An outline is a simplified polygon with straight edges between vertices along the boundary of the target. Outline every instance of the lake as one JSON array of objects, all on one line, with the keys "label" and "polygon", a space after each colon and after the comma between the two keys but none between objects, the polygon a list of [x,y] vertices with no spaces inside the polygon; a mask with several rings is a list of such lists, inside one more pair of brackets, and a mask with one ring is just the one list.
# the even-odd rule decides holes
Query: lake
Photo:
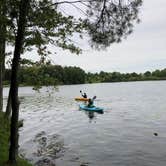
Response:
[{"label": "lake", "polygon": [[[20,130],[20,137],[19,141],[20,147],[20,154],[36,165],[65,166],[166,166],[166,81],[145,81],[143,82],[132,82],[110,83],[89,84],[77,85],[70,85],[60,86],[56,89],[52,90],[51,88],[43,88],[40,93],[33,91],[31,87],[23,87],[19,89],[20,99],[21,103],[20,108],[20,119],[24,119],[24,125]],[[74,101],[74,98],[80,95],[80,90],[87,93],[88,97],[98,96],[94,104],[104,108],[104,113],[102,114],[95,113],[91,114],[86,111],[79,110],[78,102]],[[4,94],[7,95],[8,88],[4,88]]]}]

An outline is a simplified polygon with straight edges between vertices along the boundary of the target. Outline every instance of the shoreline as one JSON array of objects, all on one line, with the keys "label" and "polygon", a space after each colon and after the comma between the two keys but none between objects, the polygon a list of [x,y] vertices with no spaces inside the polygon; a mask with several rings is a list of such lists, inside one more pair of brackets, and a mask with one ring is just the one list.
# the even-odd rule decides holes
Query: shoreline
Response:
[{"label": "shoreline", "polygon": [[[9,143],[8,139],[9,141],[9,136],[10,126],[9,121],[4,118],[4,112],[0,112],[0,148],[1,146],[0,151],[0,165],[3,166],[11,166],[7,163],[8,159],[8,155]],[[17,166],[33,166],[33,165],[29,163],[26,159],[22,158],[19,156],[17,160]]]}]

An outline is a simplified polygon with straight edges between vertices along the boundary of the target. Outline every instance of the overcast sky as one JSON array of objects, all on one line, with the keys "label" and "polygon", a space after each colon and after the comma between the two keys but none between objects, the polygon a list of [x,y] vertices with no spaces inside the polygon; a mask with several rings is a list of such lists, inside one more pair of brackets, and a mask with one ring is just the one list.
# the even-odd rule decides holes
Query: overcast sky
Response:
[{"label": "overcast sky", "polygon": [[85,44],[83,44],[83,53],[79,56],[72,54],[67,51],[60,51],[55,55],[50,56],[54,64],[58,64],[64,66],[76,66],[80,67],[86,71],[95,72],[103,71],[110,72],[114,71],[125,72],[144,72],[148,70],[153,71],[153,70],[166,68],[166,8],[166,0],[144,0],[143,6],[141,8],[140,19],[141,17],[141,23],[135,25],[134,32],[119,44],[114,44],[112,45],[104,51],[95,51],[89,48],[86,49]]}]

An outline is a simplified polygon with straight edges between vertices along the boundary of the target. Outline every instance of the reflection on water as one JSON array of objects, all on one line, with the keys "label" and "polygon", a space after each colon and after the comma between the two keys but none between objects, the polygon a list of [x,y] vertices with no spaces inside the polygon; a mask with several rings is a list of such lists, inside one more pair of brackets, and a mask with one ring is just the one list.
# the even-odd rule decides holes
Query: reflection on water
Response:
[{"label": "reflection on water", "polygon": [[35,136],[35,139],[33,140],[37,145],[37,151],[33,154],[36,156],[41,157],[39,156],[49,157],[53,159],[60,157],[60,153],[58,152],[61,152],[61,154],[64,150],[64,144],[63,140],[61,140],[59,135],[55,135],[47,136],[45,132],[43,131],[41,132]]},{"label": "reflection on water", "polygon": [[90,111],[92,112],[88,111],[87,113],[90,120],[92,120],[95,116],[94,112]]},{"label": "reflection on water", "polygon": [[85,112],[85,113],[89,119],[90,124],[92,121],[96,121],[97,117],[97,114],[104,114],[104,111],[97,112],[91,111],[85,111],[80,109],[80,111]]},{"label": "reflection on water", "polygon": [[38,166],[42,165],[46,165],[46,164],[50,166],[51,165],[53,166],[56,158],[62,157],[65,150],[64,145],[64,141],[59,137],[61,136],[54,134],[56,135],[47,136],[44,130],[36,135],[34,140],[32,140],[36,143],[37,147],[36,152],[33,153],[34,157],[38,157],[38,161],[34,164]]},{"label": "reflection on water", "polygon": [[[42,89],[40,93],[36,93],[29,88],[20,88],[21,103],[20,108],[20,118],[24,120],[24,127],[20,129],[20,153],[38,166],[84,166],[137,166],[165,166],[166,160],[166,131],[166,92],[166,81],[156,81],[152,82],[147,82],[116,83],[96,84],[92,84],[65,86],[60,86],[59,91],[49,94],[45,92],[46,90]],[[97,94],[98,100],[95,101],[95,105],[104,108],[104,114],[99,114],[95,112],[80,111],[78,104],[74,100],[75,97],[79,95],[80,89],[87,92],[88,96]]]}]

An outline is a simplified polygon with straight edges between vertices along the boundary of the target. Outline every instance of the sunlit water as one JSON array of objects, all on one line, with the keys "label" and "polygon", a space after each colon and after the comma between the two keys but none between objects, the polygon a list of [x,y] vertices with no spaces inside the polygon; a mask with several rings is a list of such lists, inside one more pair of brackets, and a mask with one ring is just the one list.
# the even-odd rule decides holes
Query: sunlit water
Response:
[{"label": "sunlit water", "polygon": [[[20,154],[24,156],[33,163],[44,166],[50,165],[63,166],[148,166],[166,166],[166,81],[156,81],[152,82],[148,82],[111,83],[93,84],[59,86],[58,90],[53,91],[43,88],[40,93],[35,92],[29,87],[20,88],[21,103],[20,108],[20,118],[24,120],[24,126],[20,130]],[[79,96],[79,90],[86,91],[89,97],[97,96],[96,105],[104,108],[104,114],[95,114],[90,116],[88,112],[79,110],[78,103],[74,101],[74,97]],[[5,94],[7,94],[7,89],[5,89]],[[156,136],[153,134],[155,133],[159,134]]]}]

